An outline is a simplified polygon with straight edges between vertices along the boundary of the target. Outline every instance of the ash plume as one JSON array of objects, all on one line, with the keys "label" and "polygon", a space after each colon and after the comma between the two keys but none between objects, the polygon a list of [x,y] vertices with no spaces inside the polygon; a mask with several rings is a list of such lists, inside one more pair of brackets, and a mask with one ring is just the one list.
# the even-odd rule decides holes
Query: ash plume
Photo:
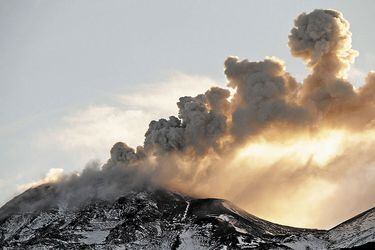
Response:
[{"label": "ash plume", "polygon": [[274,123],[279,122],[294,124],[304,123],[308,118],[309,114],[305,108],[298,105],[296,101],[296,96],[299,86],[295,79],[288,74],[284,68],[283,62],[275,58],[269,58],[259,62],[250,62],[247,60],[239,61],[239,58],[230,57],[225,62],[225,74],[229,81],[228,85],[236,90],[236,92],[231,102],[231,133],[237,140],[251,136],[266,127]]},{"label": "ash plume", "polygon": [[333,10],[315,10],[308,14],[301,14],[295,21],[295,26],[291,31],[288,44],[291,50],[292,55],[302,58],[312,72],[304,81],[300,93],[301,101],[303,105],[307,106],[319,115],[329,116],[337,113],[346,112],[356,101],[357,95],[353,87],[345,78],[350,67],[358,53],[351,48],[351,33],[349,30],[349,23],[345,20],[340,12]]},{"label": "ash plume", "polygon": [[209,90],[204,94],[193,97],[186,96],[180,98],[177,104],[179,111],[179,118],[172,116],[168,120],[162,119],[150,123],[148,131],[146,133],[144,146],[146,150],[151,150],[155,149],[159,152],[166,152],[174,150],[179,151],[190,149],[199,154],[204,154],[211,148],[216,148],[219,140],[226,132],[226,117],[224,113],[229,106],[229,102],[226,100],[229,96],[229,91],[217,87]]},{"label": "ash plume", "polygon": [[313,73],[321,76],[325,78],[330,76],[340,78],[346,75],[351,63],[359,53],[351,48],[351,33],[349,30],[349,24],[343,17],[342,13],[335,10],[315,10],[308,14],[304,13],[297,17],[295,21],[295,26],[291,31],[288,44],[291,50],[292,55],[302,58],[311,70],[312,69]]},{"label": "ash plume", "polygon": [[[310,226],[327,227],[373,205],[375,201],[374,186],[375,140],[375,72],[369,73],[362,88],[356,89],[346,78],[350,65],[358,54],[351,46],[351,35],[348,23],[340,12],[333,10],[315,10],[310,13],[304,13],[298,16],[289,36],[289,45],[292,55],[301,58],[312,72],[300,84],[286,70],[282,60],[272,57],[256,62],[229,57],[224,62],[224,72],[228,82],[228,88],[213,87],[201,95],[181,97],[177,103],[179,115],[151,122],[145,136],[144,144],[134,149],[121,142],[115,144],[110,152],[111,158],[101,167],[97,164],[86,168],[81,174],[65,175],[52,185],[56,194],[47,202],[58,205],[63,201],[67,204],[76,206],[90,199],[111,199],[124,192],[129,192],[135,188],[160,186],[197,196],[214,196],[228,199],[257,215],[277,222],[300,226]],[[353,188],[347,193],[348,185]],[[295,216],[291,220],[290,212]],[[351,198],[351,205],[346,204]]]}]

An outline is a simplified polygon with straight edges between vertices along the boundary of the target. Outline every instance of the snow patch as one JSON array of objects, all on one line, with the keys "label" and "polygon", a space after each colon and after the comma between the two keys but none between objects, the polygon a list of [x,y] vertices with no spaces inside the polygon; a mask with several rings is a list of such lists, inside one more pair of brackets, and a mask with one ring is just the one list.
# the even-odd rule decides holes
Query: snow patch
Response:
[{"label": "snow patch", "polygon": [[184,221],[185,220],[190,206],[190,202],[188,201],[186,201],[187,203],[186,209],[185,210],[181,221]]},{"label": "snow patch", "polygon": [[182,250],[204,250],[208,248],[206,247],[201,246],[201,242],[197,239],[194,238],[194,234],[197,233],[192,229],[188,228],[183,231],[182,232],[179,236],[181,243],[178,248],[178,249]]},{"label": "snow patch", "polygon": [[231,216],[225,214],[221,214],[223,215],[218,216],[219,219],[223,221],[228,222],[236,231],[240,233],[247,234],[248,232],[248,231],[235,225],[235,224],[237,221]]},{"label": "snow patch", "polygon": [[80,240],[86,244],[103,244],[110,231],[108,230],[95,230],[93,231],[87,231],[81,232],[81,234],[84,238]]},{"label": "snow patch", "polygon": [[293,249],[298,250],[304,250],[309,249],[322,250],[327,249],[327,241],[318,238],[311,234],[308,234],[308,235],[301,237],[292,236],[288,238],[287,239],[288,242],[284,242],[283,244]]}]

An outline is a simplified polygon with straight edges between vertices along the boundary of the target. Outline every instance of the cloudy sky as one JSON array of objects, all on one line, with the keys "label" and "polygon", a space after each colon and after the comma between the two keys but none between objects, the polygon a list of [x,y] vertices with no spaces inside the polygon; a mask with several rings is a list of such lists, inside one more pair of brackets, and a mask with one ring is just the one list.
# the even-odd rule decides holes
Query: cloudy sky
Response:
[{"label": "cloudy sky", "polygon": [[223,61],[229,54],[257,61],[271,55],[283,58],[288,70],[301,81],[307,72],[300,59],[291,57],[287,46],[288,34],[297,15],[305,11],[309,12],[316,8],[334,8],[344,13],[344,17],[350,22],[353,35],[353,47],[360,53],[348,77],[359,87],[365,74],[375,67],[375,36],[370,25],[374,24],[375,1],[308,1],[301,5],[299,1],[184,1],[70,1],[32,0],[26,1],[0,1],[0,205],[22,190],[26,185],[45,177],[46,173],[52,169],[60,168],[67,172],[81,170],[88,161],[95,159],[105,162],[109,155],[109,149],[116,141],[124,141],[133,146],[143,143],[143,135],[150,120],[176,113],[175,102],[179,96],[196,94],[206,90],[208,86],[226,84],[223,72]]}]

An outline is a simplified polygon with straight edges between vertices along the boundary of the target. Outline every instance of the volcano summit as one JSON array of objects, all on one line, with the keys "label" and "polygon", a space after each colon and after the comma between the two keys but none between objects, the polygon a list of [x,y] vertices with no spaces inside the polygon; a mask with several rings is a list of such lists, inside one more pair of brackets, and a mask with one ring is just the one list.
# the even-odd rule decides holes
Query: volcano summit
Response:
[{"label": "volcano summit", "polygon": [[[66,174],[59,172],[6,203],[0,210],[0,246],[12,249],[34,248],[163,249],[239,249],[248,248],[271,249],[331,249],[365,247],[374,247],[375,233],[375,171],[375,72],[369,72],[362,87],[356,88],[346,79],[349,69],[358,53],[352,48],[350,26],[341,13],[335,10],[318,9],[298,16],[290,33],[288,44],[292,55],[302,59],[310,71],[309,75],[300,83],[287,72],[283,61],[274,57],[267,57],[261,61],[250,61],[231,56],[224,61],[224,73],[227,79],[227,88],[213,87],[196,96],[182,96],[177,103],[178,115],[151,121],[146,132],[143,145],[133,148],[122,142],[116,143],[110,151],[110,158],[104,165],[92,162],[80,173]],[[302,227],[332,228],[328,230],[306,229],[280,225],[268,221]],[[331,227],[367,209],[368,210],[337,226]],[[263,220],[250,214],[267,219]]]}]

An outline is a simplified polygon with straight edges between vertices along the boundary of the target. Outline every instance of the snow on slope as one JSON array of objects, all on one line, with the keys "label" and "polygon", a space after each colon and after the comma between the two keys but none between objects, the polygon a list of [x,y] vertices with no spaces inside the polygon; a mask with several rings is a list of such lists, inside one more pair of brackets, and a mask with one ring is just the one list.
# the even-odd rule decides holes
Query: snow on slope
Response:
[{"label": "snow on slope", "polygon": [[[25,202],[19,202],[22,197],[18,197],[0,209],[0,248],[9,249],[60,249],[65,248],[76,249],[223,249],[333,249],[363,245],[368,242],[374,242],[375,214],[372,209],[347,221],[328,231],[296,228],[284,226],[269,222],[247,213],[227,201],[218,199],[195,199],[161,189],[159,190],[139,190],[126,193],[114,201],[105,201],[97,200],[76,209],[49,207],[34,213],[28,213],[18,206],[23,206]],[[38,197],[35,190],[27,193],[28,197]],[[43,195],[49,195],[47,191],[43,189]],[[15,212],[11,214],[13,208]]]},{"label": "snow on slope", "polygon": [[330,230],[327,235],[328,237],[328,241],[331,242],[330,247],[333,248],[348,248],[363,245],[366,243],[375,241],[375,208],[372,208],[335,227]]}]

